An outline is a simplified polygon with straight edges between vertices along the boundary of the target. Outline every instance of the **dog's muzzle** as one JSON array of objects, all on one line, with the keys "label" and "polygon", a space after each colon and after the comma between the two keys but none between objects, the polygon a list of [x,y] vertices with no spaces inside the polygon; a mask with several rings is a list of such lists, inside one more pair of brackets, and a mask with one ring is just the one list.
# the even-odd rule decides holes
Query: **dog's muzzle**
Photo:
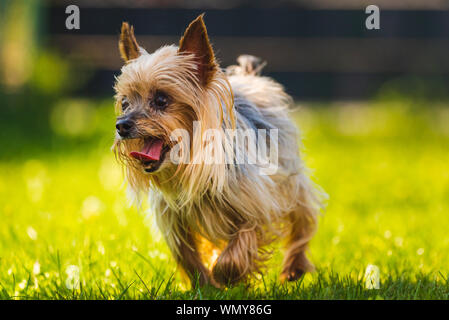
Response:
[{"label": "dog's muzzle", "polygon": [[134,124],[133,121],[127,118],[122,118],[124,119],[118,119],[116,123],[116,127],[117,131],[121,138],[130,138],[130,136],[131,130]]}]

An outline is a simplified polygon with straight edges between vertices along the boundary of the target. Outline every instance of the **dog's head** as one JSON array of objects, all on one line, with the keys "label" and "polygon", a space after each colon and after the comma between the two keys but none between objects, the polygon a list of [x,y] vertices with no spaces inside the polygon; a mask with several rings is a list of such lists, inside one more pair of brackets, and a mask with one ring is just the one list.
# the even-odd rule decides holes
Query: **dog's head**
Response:
[{"label": "dog's head", "polygon": [[136,188],[140,188],[138,181],[145,181],[170,168],[177,172],[180,166],[171,163],[169,154],[174,145],[170,138],[173,131],[181,128],[190,134],[190,139],[194,141],[193,130],[193,122],[198,121],[206,128],[220,127],[223,116],[223,104],[232,108],[232,94],[228,81],[218,67],[201,14],[187,28],[178,45],[164,46],[150,54],[137,44],[133,29],[127,23],[123,23],[119,43],[120,54],[125,62],[115,84],[117,117],[116,128],[115,151],[118,157],[128,168],[128,179]]}]

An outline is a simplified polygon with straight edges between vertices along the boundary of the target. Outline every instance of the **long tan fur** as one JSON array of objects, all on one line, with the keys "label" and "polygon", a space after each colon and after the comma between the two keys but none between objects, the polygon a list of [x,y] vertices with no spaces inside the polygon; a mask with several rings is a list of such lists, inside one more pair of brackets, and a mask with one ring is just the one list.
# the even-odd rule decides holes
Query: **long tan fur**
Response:
[{"label": "long tan fur", "polygon": [[[142,169],[139,162],[129,156],[130,152],[142,147],[143,139],[116,139],[114,147],[117,157],[124,166],[129,187],[139,199],[147,194],[159,228],[176,260],[194,283],[198,280],[200,285],[210,283],[218,286],[249,280],[251,276],[260,271],[269,254],[266,248],[274,239],[285,239],[286,249],[282,279],[295,280],[304,272],[312,270],[312,265],[305,256],[307,246],[316,229],[317,217],[321,207],[321,194],[310,180],[305,167],[299,156],[298,135],[295,127],[288,117],[291,99],[279,84],[269,78],[259,76],[258,59],[240,58],[240,65],[229,67],[227,74],[217,67],[206,75],[198,73],[198,56],[202,53],[183,51],[175,46],[165,46],[150,54],[145,53],[124,65],[115,85],[118,114],[121,100],[124,96],[132,101],[131,108],[145,115],[135,123],[140,136],[160,136],[171,146],[170,133],[179,127],[189,131],[193,148],[200,151],[204,146],[201,133],[208,128],[217,129],[224,133],[226,129],[250,129],[249,120],[236,109],[240,101],[244,101],[260,119],[279,130],[279,168],[275,175],[261,175],[257,166],[249,164],[235,166],[223,164],[206,164],[201,158],[205,156],[203,152],[197,152],[190,163],[176,165],[165,160],[162,168],[152,174],[146,174]],[[156,90],[166,92],[170,98],[170,105],[164,112],[146,107],[146,102]],[[230,138],[223,134],[221,139],[212,142],[225,158],[232,159],[235,155]],[[209,260],[213,250],[201,251],[203,240],[211,244],[210,248],[217,248],[221,253],[210,270],[205,267],[204,261]],[[193,130],[192,121],[199,121],[201,130]],[[204,26],[201,15],[197,20]]]}]

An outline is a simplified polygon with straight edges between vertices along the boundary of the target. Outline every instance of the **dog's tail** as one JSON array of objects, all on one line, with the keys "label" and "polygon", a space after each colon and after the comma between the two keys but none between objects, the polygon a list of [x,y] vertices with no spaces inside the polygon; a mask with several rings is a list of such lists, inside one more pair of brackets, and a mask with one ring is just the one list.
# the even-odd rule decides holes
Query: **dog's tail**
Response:
[{"label": "dog's tail", "polygon": [[232,65],[226,68],[226,75],[252,75],[257,76],[261,74],[262,70],[266,65],[266,61],[263,61],[261,58],[250,55],[240,55],[237,59],[238,65]]}]

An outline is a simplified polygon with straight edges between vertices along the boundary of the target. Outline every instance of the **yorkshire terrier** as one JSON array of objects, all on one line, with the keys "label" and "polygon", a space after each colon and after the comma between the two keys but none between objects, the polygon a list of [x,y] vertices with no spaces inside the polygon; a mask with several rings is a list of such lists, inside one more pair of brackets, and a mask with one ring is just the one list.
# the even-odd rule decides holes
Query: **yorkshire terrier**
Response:
[{"label": "yorkshire terrier", "polygon": [[[134,195],[150,195],[150,204],[155,215],[157,224],[175,260],[194,285],[212,285],[220,287],[248,281],[261,271],[272,250],[270,244],[277,239],[284,240],[286,248],[281,280],[295,280],[314,267],[306,256],[308,244],[317,229],[317,217],[322,207],[321,192],[308,177],[307,170],[299,156],[298,133],[288,114],[293,101],[280,84],[267,77],[259,76],[264,63],[256,57],[245,55],[238,58],[238,64],[222,70],[216,60],[201,14],[188,26],[178,45],[164,46],[150,54],[138,45],[132,27],[123,22],[119,43],[120,54],[125,62],[115,83],[117,116],[114,150],[119,161],[123,164],[128,184]],[[239,130],[270,131],[269,140],[264,142],[265,146],[276,150],[275,169],[268,173],[262,171],[262,165],[249,160],[255,151],[247,143],[236,145],[229,132]],[[180,129],[186,134],[182,143],[173,137],[173,132]],[[204,134],[207,129],[214,129],[217,134],[205,143]],[[184,155],[188,161],[173,161],[174,149]],[[210,154],[220,156],[223,161],[207,161]],[[245,161],[237,161],[238,155],[246,152]],[[215,260],[207,268],[207,261]]]}]

